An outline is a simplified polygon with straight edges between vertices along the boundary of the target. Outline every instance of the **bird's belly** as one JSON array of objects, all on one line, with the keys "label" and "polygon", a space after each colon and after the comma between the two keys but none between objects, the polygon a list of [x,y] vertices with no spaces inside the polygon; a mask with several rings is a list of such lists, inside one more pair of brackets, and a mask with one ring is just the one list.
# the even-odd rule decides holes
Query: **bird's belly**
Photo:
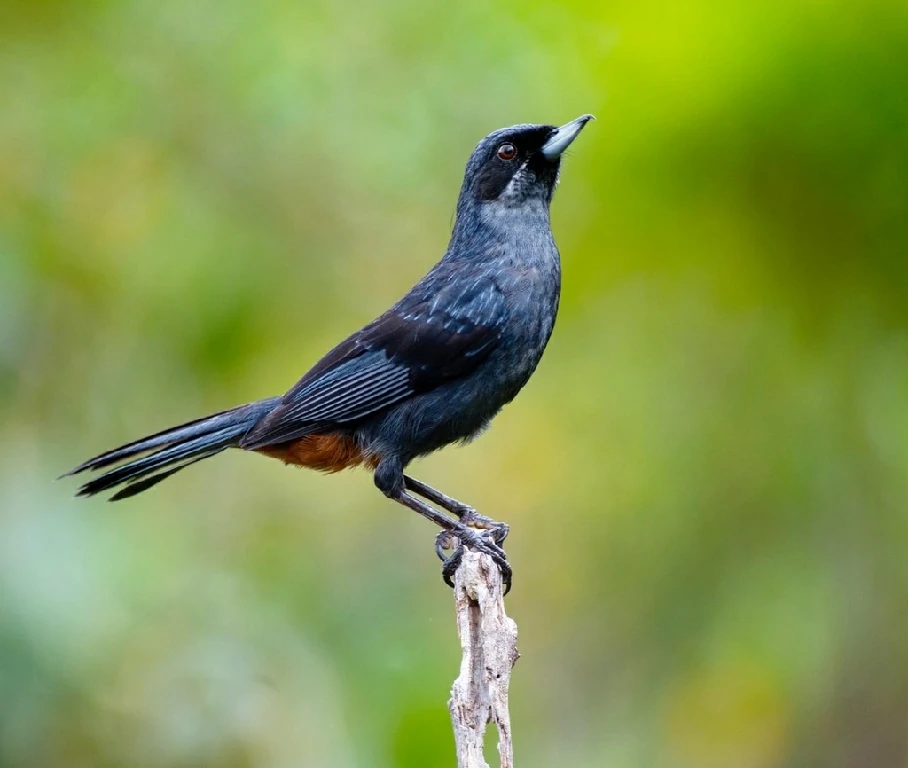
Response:
[{"label": "bird's belly", "polygon": [[332,473],[364,464],[374,470],[378,457],[367,455],[352,436],[339,433],[308,435],[292,442],[260,448],[256,451],[270,457],[279,459],[288,464],[306,467],[324,472]]},{"label": "bird's belly", "polygon": [[469,441],[483,432],[500,409],[514,398],[529,378],[531,371],[518,371],[512,368],[504,375],[504,368],[494,366],[494,360],[486,362],[486,374],[451,383],[432,392],[415,398],[391,415],[391,423],[385,423],[382,433],[399,435],[405,443],[400,445],[402,454],[413,457],[425,455],[452,443]]}]

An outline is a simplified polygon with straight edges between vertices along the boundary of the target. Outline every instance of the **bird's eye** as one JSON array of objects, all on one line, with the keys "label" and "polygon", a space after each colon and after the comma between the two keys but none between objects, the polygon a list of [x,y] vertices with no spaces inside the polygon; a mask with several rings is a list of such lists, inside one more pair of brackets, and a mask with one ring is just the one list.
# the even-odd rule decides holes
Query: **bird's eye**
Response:
[{"label": "bird's eye", "polygon": [[498,149],[498,157],[507,161],[513,160],[517,154],[517,149],[512,143],[503,143]]}]

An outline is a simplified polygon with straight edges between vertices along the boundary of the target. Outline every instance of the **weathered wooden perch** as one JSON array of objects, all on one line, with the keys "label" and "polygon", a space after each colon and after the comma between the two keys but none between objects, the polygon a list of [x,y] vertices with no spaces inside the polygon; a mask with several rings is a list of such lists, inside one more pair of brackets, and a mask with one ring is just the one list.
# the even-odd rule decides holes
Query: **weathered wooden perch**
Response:
[{"label": "weathered wooden perch", "polygon": [[513,768],[513,749],[508,700],[508,690],[512,668],[518,659],[516,623],[505,614],[501,573],[489,556],[466,550],[454,578],[457,625],[462,651],[460,674],[453,684],[449,705],[455,737],[458,768],[490,768],[482,755],[487,724],[494,721],[498,732],[498,748],[501,768]]}]

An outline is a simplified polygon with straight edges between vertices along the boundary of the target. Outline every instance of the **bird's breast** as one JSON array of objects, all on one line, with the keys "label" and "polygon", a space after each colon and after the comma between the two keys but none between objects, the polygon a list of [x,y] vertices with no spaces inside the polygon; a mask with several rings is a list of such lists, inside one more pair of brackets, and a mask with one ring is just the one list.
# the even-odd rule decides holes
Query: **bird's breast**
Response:
[{"label": "bird's breast", "polygon": [[560,270],[556,252],[548,262],[523,263],[515,268],[510,275],[510,285],[505,289],[509,297],[510,312],[501,346],[503,368],[507,373],[511,386],[522,387],[536,368],[552,333],[558,309],[560,292]]}]

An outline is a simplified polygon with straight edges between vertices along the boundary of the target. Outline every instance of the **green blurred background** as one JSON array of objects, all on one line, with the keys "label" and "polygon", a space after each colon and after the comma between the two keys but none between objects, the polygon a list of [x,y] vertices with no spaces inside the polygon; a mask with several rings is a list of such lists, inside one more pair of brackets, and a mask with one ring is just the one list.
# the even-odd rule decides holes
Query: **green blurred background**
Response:
[{"label": "green blurred background", "polygon": [[513,526],[508,549],[517,574],[508,608],[522,631],[511,704],[519,766],[744,768],[907,765],[908,757],[908,6],[901,0],[718,2],[390,2],[5,1],[0,26],[0,757],[3,766],[426,767],[453,765],[446,699],[459,662],[450,592],[440,580],[428,525],[377,494],[365,472],[327,478],[240,453],[225,454],[126,504],[73,501],[74,482],[52,478],[101,449],[204,413],[286,390],[322,352],[398,298],[444,252],[465,159],[483,134],[516,121],[563,122],[589,110],[598,116],[567,157],[552,216],[565,267],[562,313],[549,351],[531,385],[476,444],[435,455],[413,468],[416,475]]}]

